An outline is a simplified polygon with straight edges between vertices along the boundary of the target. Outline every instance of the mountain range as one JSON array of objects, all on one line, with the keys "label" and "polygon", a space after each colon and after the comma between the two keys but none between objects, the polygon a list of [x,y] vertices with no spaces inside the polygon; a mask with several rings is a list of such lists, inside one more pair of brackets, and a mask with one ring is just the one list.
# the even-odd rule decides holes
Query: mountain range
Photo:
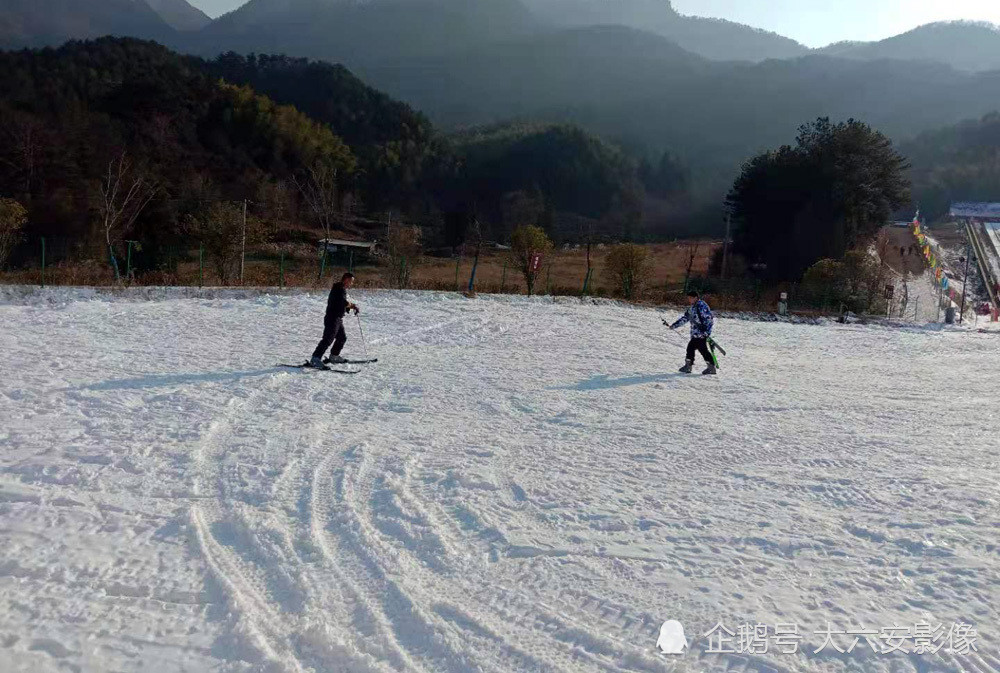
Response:
[{"label": "mountain range", "polygon": [[35,46],[108,33],[154,39],[181,51],[212,57],[222,52],[284,54],[343,64],[368,83],[426,113],[435,124],[451,131],[500,121],[575,122],[639,155],[655,159],[668,150],[692,168],[698,190],[714,195],[730,181],[741,162],[757,152],[793,140],[799,125],[821,116],[862,119],[899,140],[993,111],[1000,99],[1000,31],[990,24],[964,23],[931,24],[877,43],[840,43],[815,51],[785,37],[732,22],[683,16],[666,0],[256,0],[211,22],[185,0],[0,0],[0,47]]},{"label": "mountain range", "polygon": [[175,30],[143,0],[0,0],[0,45],[9,48],[56,46],[70,39],[82,39],[99,37],[104,35],[135,36],[166,42],[175,39]]},{"label": "mountain range", "polygon": [[402,57],[460,51],[476,45],[562,29],[617,25],[656,34],[699,56],[716,61],[761,61],[817,54],[860,60],[921,60],[945,63],[959,70],[978,71],[1000,69],[1000,29],[989,23],[955,22],[930,24],[878,42],[842,42],[814,51],[785,36],[729,21],[686,16],[676,11],[669,0],[321,0],[253,0],[214,21],[186,0],[1,0],[0,5],[0,46],[55,45],[67,39],[113,34],[155,39],[203,53],[227,49],[242,51],[281,51],[352,64],[382,62]]},{"label": "mountain range", "polygon": [[876,42],[844,42],[831,45],[818,51],[826,55],[861,60],[893,59],[902,60],[919,60],[941,62],[963,71],[984,71],[1000,69],[1000,27],[988,23],[968,22],[945,22],[925,25],[900,35]]},{"label": "mountain range", "polygon": [[144,0],[165,22],[178,31],[196,31],[205,28],[212,20],[201,10],[195,7],[185,0]]},{"label": "mountain range", "polygon": [[672,41],[686,50],[713,60],[739,60],[760,61],[772,58],[792,58],[809,52],[808,48],[793,40],[777,34],[728,21],[680,15],[668,0],[630,0],[623,2],[610,2],[606,0],[524,0],[526,5],[542,19],[555,26],[564,27],[580,27],[610,25],[619,25],[654,33]]},{"label": "mountain range", "polygon": [[421,58],[471,49],[478,45],[540,31],[536,17],[518,0],[370,0],[359,2],[352,0],[251,0],[242,7],[219,18],[201,32],[182,41],[183,48],[209,56],[221,48],[246,53],[254,51],[303,56],[344,64],[352,68],[365,64],[398,62],[405,59]]}]

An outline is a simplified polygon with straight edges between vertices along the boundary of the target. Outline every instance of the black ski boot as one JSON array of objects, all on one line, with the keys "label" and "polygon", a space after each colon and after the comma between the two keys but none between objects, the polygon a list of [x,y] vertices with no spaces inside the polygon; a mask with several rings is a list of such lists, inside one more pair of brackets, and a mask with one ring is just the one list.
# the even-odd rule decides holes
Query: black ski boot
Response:
[{"label": "black ski boot", "polygon": [[714,363],[709,363],[707,368],[702,372],[702,375],[717,375],[717,369]]},{"label": "black ski boot", "polygon": [[686,360],[685,365],[681,368],[679,370],[680,373],[688,374],[692,373],[692,370],[694,362],[693,360]]}]

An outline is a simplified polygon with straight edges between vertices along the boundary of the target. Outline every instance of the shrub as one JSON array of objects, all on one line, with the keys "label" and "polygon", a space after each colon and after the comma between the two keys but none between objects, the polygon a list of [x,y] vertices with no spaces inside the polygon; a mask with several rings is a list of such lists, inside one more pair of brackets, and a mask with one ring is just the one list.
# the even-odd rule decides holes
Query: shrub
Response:
[{"label": "shrub", "polygon": [[517,227],[512,233],[510,259],[512,265],[520,271],[526,282],[528,294],[532,295],[540,268],[534,269],[532,262],[535,254],[544,254],[552,250],[553,244],[544,231],[539,227],[531,225]]},{"label": "shrub", "polygon": [[23,229],[27,222],[27,211],[20,203],[13,199],[1,198],[0,203],[0,268],[4,267],[12,252],[14,247],[21,239]]},{"label": "shrub", "polygon": [[238,276],[245,235],[245,243],[247,250],[266,241],[268,237],[264,222],[255,216],[247,215],[244,229],[244,204],[237,202],[216,202],[200,215],[189,219],[187,229],[203,246],[210,263],[214,266],[222,285],[228,285]]},{"label": "shrub", "polygon": [[802,279],[802,292],[812,304],[819,306],[840,305],[847,296],[845,278],[846,273],[843,262],[835,259],[821,259],[808,269]]},{"label": "shrub", "polygon": [[634,244],[628,243],[615,246],[609,253],[605,261],[604,275],[607,282],[613,287],[616,294],[628,300],[633,300],[640,296],[649,280],[651,272],[647,248]]}]

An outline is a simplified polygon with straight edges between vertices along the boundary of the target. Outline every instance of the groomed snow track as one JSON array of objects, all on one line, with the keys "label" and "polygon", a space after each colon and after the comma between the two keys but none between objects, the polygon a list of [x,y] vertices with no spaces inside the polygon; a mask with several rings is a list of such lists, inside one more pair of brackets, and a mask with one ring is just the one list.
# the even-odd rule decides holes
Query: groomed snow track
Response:
[{"label": "groomed snow track", "polygon": [[997,292],[1000,287],[1000,223],[988,222],[975,226],[969,225],[970,236],[976,251],[979,270],[987,289],[988,298],[994,308],[1000,309],[1000,297]]},{"label": "groomed snow track", "polygon": [[[611,305],[388,292],[361,295],[370,343],[382,361],[354,377],[274,369],[272,363],[311,351],[324,299],[320,295],[146,302],[80,301],[0,307],[0,365],[7,376],[0,388],[0,543],[0,671],[446,671],[1000,671],[996,629],[1000,591],[996,471],[1000,458],[997,434],[969,409],[982,409],[981,390],[1000,361],[993,337],[963,332],[719,321],[718,336],[730,352],[719,379],[678,376],[682,341],[663,333],[656,312]],[[813,653],[828,622],[853,627],[912,623],[922,618],[973,623],[980,630],[979,653],[934,656]],[[799,623],[807,645],[800,654],[711,655],[705,633],[720,621],[734,629],[743,622]],[[693,649],[678,659],[654,651],[659,625],[668,618],[684,622]]]}]

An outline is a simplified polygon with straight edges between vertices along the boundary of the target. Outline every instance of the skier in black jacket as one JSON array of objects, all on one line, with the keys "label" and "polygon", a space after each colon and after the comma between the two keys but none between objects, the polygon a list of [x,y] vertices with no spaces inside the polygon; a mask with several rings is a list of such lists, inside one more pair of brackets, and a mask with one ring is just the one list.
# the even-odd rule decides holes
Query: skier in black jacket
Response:
[{"label": "skier in black jacket", "polygon": [[345,273],[340,282],[333,284],[329,297],[324,322],[324,329],[323,336],[312,356],[309,365],[313,367],[323,368],[323,355],[332,343],[330,362],[335,363],[342,363],[346,360],[340,354],[347,340],[346,333],[343,324],[343,318],[350,311],[354,311],[355,315],[359,315],[359,309],[357,305],[350,301],[346,291],[353,286],[355,276],[350,273]]}]

